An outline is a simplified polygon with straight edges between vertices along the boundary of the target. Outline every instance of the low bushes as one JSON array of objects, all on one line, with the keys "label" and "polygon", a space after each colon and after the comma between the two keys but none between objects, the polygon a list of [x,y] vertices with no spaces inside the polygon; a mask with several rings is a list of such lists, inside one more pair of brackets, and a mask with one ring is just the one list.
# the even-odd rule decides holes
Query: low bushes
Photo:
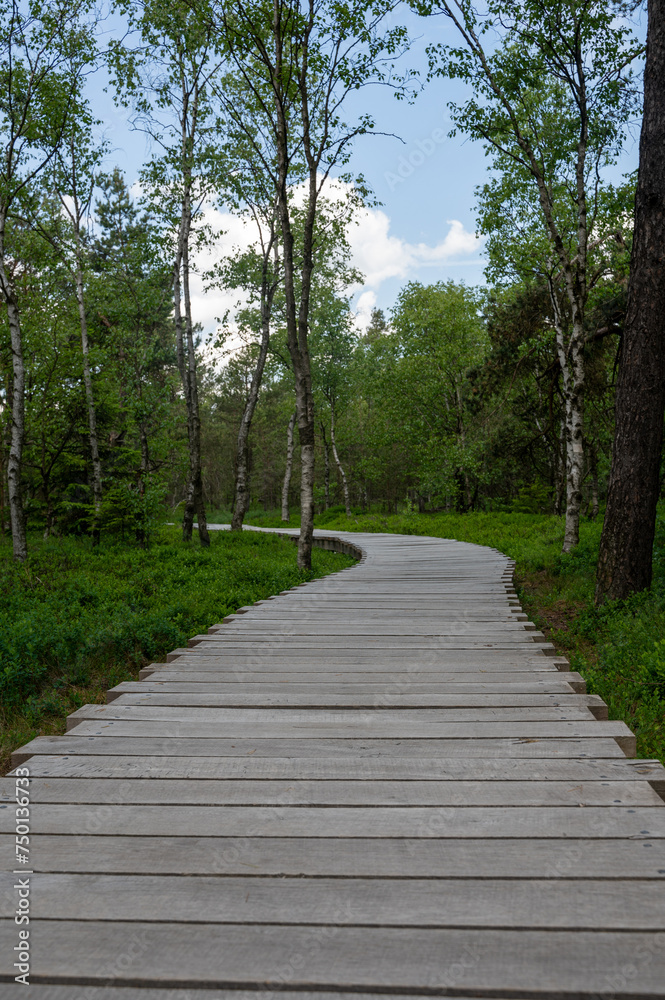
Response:
[{"label": "low bushes", "polygon": [[30,558],[24,566],[14,563],[8,540],[0,547],[0,699],[3,727],[2,749],[5,756],[15,746],[41,732],[62,731],[63,717],[84,703],[102,699],[106,689],[121,680],[136,677],[139,666],[160,657],[241,606],[269,596],[309,579],[350,565],[353,560],[331,552],[314,549],[312,573],[301,573],[295,566],[295,547],[291,541],[265,534],[212,532],[210,549],[181,542],[178,528],[159,528],[148,550],[118,541],[104,541],[95,549],[88,540],[72,538],[30,539]]}]

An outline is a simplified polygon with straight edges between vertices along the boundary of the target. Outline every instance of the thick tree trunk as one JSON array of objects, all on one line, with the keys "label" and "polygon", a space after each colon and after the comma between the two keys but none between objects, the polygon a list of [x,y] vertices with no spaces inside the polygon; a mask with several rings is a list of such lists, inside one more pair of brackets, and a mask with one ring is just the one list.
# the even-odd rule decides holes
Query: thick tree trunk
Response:
[{"label": "thick tree trunk", "polygon": [[349,492],[347,478],[339,457],[336,445],[335,430],[335,418],[334,407],[331,403],[331,422],[330,426],[331,446],[334,460],[338,470],[342,483],[343,492],[346,516],[350,518],[351,514]]},{"label": "thick tree trunk", "polygon": [[665,159],[663,155],[665,144],[665,0],[649,0],[644,107],[641,137],[634,234],[626,315],[616,393],[616,426],[606,512],[601,540],[596,589],[596,603],[624,598],[650,586],[665,406]]},{"label": "thick tree trunk", "polygon": [[10,332],[12,359],[11,440],[7,466],[8,494],[14,558],[19,561],[25,561],[27,557],[27,545],[25,517],[23,506],[21,477],[23,448],[25,433],[25,372],[22,345],[22,335],[18,305],[13,286],[4,266],[4,246],[0,246],[0,285],[7,308],[8,322]]},{"label": "thick tree trunk", "polygon": [[76,290],[80,324],[84,383],[88,416],[89,442],[92,466],[92,487],[95,512],[95,522],[93,528],[93,538],[95,543],[99,543],[100,531],[100,525],[99,521],[102,498],[102,473],[97,434],[95,405],[89,359],[89,346],[87,320],[84,298],[83,280],[80,262],[77,256],[76,277]]},{"label": "thick tree trunk", "polygon": [[289,494],[293,465],[294,443],[294,433],[297,416],[297,411],[294,411],[289,421],[287,429],[287,439],[286,462],[285,473],[282,488],[281,519],[284,522],[289,522]]},{"label": "thick tree trunk", "polygon": [[330,462],[329,449],[324,422],[320,420],[320,426],[324,448],[324,509],[328,510],[330,506]]}]

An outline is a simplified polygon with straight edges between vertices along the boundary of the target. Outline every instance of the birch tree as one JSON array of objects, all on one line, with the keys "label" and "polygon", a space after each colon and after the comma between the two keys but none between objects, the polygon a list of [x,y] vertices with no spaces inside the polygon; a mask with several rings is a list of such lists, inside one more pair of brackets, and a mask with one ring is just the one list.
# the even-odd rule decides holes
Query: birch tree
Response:
[{"label": "birch tree", "polygon": [[250,476],[248,451],[250,431],[259,396],[270,344],[273,303],[280,279],[280,263],[275,216],[269,206],[264,214],[257,205],[250,207],[258,230],[258,246],[232,258],[219,272],[227,287],[243,288],[251,294],[250,304],[237,313],[241,325],[251,337],[258,333],[259,339],[255,363],[250,380],[238,429],[236,447],[234,501],[231,530],[240,531],[250,503]]},{"label": "birch tree", "polygon": [[99,542],[102,496],[102,466],[100,456],[94,388],[91,368],[89,326],[86,302],[86,273],[89,269],[90,229],[93,198],[96,186],[96,175],[108,150],[106,142],[96,142],[93,148],[93,127],[101,123],[94,120],[87,105],[80,107],[76,121],[58,150],[46,182],[57,198],[61,217],[57,220],[52,217],[39,224],[40,231],[53,245],[58,255],[68,269],[74,281],[80,332],[82,369],[86,403],[91,470],[91,480],[94,511],[93,540]]},{"label": "birch tree", "polygon": [[271,175],[253,155],[252,144],[243,141],[233,123],[238,119],[251,121],[255,111],[255,95],[237,75],[226,73],[216,81],[215,92],[223,96],[219,101],[217,130],[228,138],[219,157],[215,181],[220,208],[233,212],[246,223],[248,232],[255,235],[248,250],[234,249],[212,270],[213,285],[243,290],[248,297],[248,306],[236,314],[242,323],[259,336],[259,347],[238,430],[235,460],[235,487],[231,530],[240,531],[250,503],[250,480],[248,460],[249,437],[268,355],[274,301],[281,281],[281,264],[280,231],[276,198]]},{"label": "birch tree", "polygon": [[212,179],[216,169],[215,158],[218,151],[216,129],[219,123],[211,103],[211,79],[217,74],[222,61],[216,47],[214,32],[195,14],[187,3],[146,0],[139,5],[121,4],[133,30],[140,36],[140,45],[132,50],[119,42],[111,46],[110,59],[120,103],[135,108],[134,126],[147,132],[162,151],[141,172],[152,210],[161,214],[172,262],[174,311],[178,364],[186,403],[189,450],[189,469],[183,520],[183,539],[191,540],[195,515],[201,544],[209,546],[201,467],[201,428],[195,330],[191,289],[192,257],[194,249],[205,241],[207,233],[201,217],[213,193]]},{"label": "birch tree", "polygon": [[[314,237],[319,200],[331,172],[346,167],[354,139],[375,127],[370,115],[362,114],[349,124],[342,118],[345,99],[367,83],[390,80],[392,57],[397,54],[406,37],[402,27],[384,29],[383,22],[395,4],[381,0],[370,7],[365,3],[324,0],[231,0],[198,5],[203,17],[208,17],[223,39],[233,69],[255,99],[254,116],[249,120],[236,113],[231,101],[226,101],[226,113],[237,138],[251,147],[253,156],[273,181],[281,234],[287,341],[294,371],[301,461],[301,528],[298,549],[298,568],[310,568],[314,512],[315,416],[308,334],[312,280],[315,272]],[[300,184],[304,195],[302,243],[297,247],[294,230],[294,189]]]},{"label": "birch tree", "polygon": [[294,445],[294,434],[297,417],[297,411],[294,410],[289,420],[287,427],[287,442],[285,471],[282,486],[281,513],[281,522],[288,523],[290,519],[289,510],[289,494],[293,467]]},{"label": "birch tree", "polygon": [[584,465],[583,426],[585,379],[585,315],[590,283],[590,251],[616,237],[601,225],[600,203],[605,169],[617,161],[624,141],[626,124],[637,110],[637,93],[631,65],[643,49],[627,21],[634,8],[632,1],[568,0],[491,0],[481,15],[469,0],[414,1],[411,5],[422,14],[443,13],[452,25],[461,43],[430,46],[431,73],[464,80],[470,87],[473,95],[459,105],[449,105],[455,129],[485,143],[493,167],[511,184],[517,183],[530,191],[529,203],[538,214],[545,237],[541,267],[550,284],[552,312],[564,382],[567,471],[566,524],[563,551],[570,551],[578,542]]},{"label": "birch tree", "polygon": [[[313,359],[313,376],[314,386],[327,406],[329,418],[330,448],[341,483],[346,515],[351,516],[350,495],[347,474],[338,452],[336,432],[338,418],[350,395],[352,384],[352,372],[356,339],[354,332],[349,301],[333,292],[330,287],[318,286],[313,304],[311,328]],[[328,460],[328,448],[323,421],[321,421],[322,434],[326,464]],[[329,476],[329,470],[326,466],[326,480]],[[325,497],[328,501],[328,489]]]},{"label": "birch tree", "polygon": [[86,67],[96,51],[83,20],[90,8],[89,0],[54,0],[48,3],[22,4],[10,1],[0,3],[0,268],[0,292],[6,309],[11,338],[12,368],[11,405],[11,442],[7,465],[8,491],[14,558],[22,562],[28,556],[21,483],[22,460],[25,434],[25,371],[19,301],[15,281],[22,265],[12,246],[12,230],[16,217],[29,215],[34,207],[30,202],[34,183],[53,160],[78,112],[78,100]]}]

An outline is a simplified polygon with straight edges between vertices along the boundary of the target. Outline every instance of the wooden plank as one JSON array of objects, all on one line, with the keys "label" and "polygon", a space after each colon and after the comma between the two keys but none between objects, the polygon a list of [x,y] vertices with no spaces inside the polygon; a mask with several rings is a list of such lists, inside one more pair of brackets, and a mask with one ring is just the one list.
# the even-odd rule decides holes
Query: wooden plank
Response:
[{"label": "wooden plank", "polygon": [[[441,724],[478,724],[505,722],[589,721],[593,718],[587,706],[499,707],[438,708],[433,706],[397,709],[383,705],[378,694],[375,700],[369,699],[366,708],[284,708],[277,712],[271,707],[217,707],[174,704],[162,706],[145,702],[138,696],[127,705],[122,697],[106,705],[84,705],[69,716],[67,729],[71,730],[83,721],[171,722],[215,725],[214,733],[224,732],[231,736],[233,727],[246,723],[245,735],[257,725],[263,735],[270,735],[271,725],[324,731],[331,726],[360,725],[369,734],[377,724],[396,735],[401,735],[400,729],[411,722],[425,733]],[[199,733],[203,737],[209,734],[202,728]]]},{"label": "wooden plank", "polygon": [[[145,671],[145,679],[150,679],[151,683],[202,684],[221,682],[240,685],[239,690],[251,689],[248,685],[268,682],[278,684],[315,684],[323,690],[334,691],[339,683],[348,683],[348,678],[340,682],[340,674],[334,670],[326,674],[268,672],[218,672],[172,669],[162,670],[160,665]],[[495,674],[491,672],[462,675],[458,674],[446,683],[446,690],[452,693],[475,691],[514,691],[535,692],[539,691],[577,693],[585,693],[587,684],[576,673],[567,672],[562,676],[555,670],[530,675],[530,680],[519,681],[519,674]],[[388,692],[397,690],[418,692],[420,683],[442,683],[441,674],[430,680],[407,680],[404,674],[363,674],[358,683],[380,685]]]},{"label": "wooden plank", "polygon": [[[180,988],[229,988],[292,985],[322,989],[388,989],[439,991],[463,988],[467,995],[477,992],[542,996],[565,995],[587,998],[608,994],[617,975],[625,986],[611,991],[614,998],[662,996],[665,966],[661,934],[648,932],[539,930],[364,928],[361,935],[355,927],[338,927],[334,934],[313,934],[310,927],[293,927],[143,923],[138,941],[136,925],[128,922],[38,921],[32,927],[34,978],[101,985],[108,984],[109,969],[114,969],[113,981],[130,987],[150,984]],[[12,921],[1,921],[0,975],[13,981],[12,950],[16,928]],[[128,955],[127,961],[118,963],[118,955]],[[622,972],[630,965],[630,979]],[[649,960],[636,960],[637,955],[648,956]]]},{"label": "wooden plank", "polygon": [[336,670],[326,674],[250,671],[216,672],[178,669],[177,665],[164,669],[162,664],[153,664],[150,669],[149,686],[166,690],[182,690],[208,692],[233,690],[259,695],[263,691],[275,691],[298,690],[308,694],[319,690],[323,693],[346,692],[375,693],[382,691],[446,692],[452,695],[499,692],[523,694],[556,693],[571,694],[585,688],[585,683],[577,673],[569,672],[562,674],[555,670],[535,674],[523,681],[520,674],[481,673],[461,676],[457,674],[454,679],[442,680],[440,675],[426,676],[396,672],[380,675],[361,674],[355,683],[350,676],[345,677]]},{"label": "wooden plank", "polygon": [[[648,842],[665,837],[665,809],[661,803],[654,807],[521,807],[467,807],[458,804],[445,807],[326,806],[320,807],[281,805],[257,806],[125,805],[41,804],[31,805],[31,827],[41,834],[54,834],[153,837],[166,830],[175,838],[225,836],[336,838],[424,838],[449,839],[482,837],[486,839],[525,838],[561,839],[568,838],[631,839]],[[16,821],[13,808],[1,808],[0,813],[0,834],[11,834],[15,829]]]},{"label": "wooden plank", "polygon": [[[665,888],[665,840],[646,841],[566,838],[565,843],[548,839],[469,839],[409,838],[384,840],[292,837],[177,837],[87,836],[32,834],[31,841],[34,856],[39,858],[39,870],[46,872],[200,875],[283,876],[389,878],[439,878],[554,879],[565,878],[619,880],[639,878],[655,879]],[[4,836],[0,838],[0,857],[11,859],[14,849],[13,837]]]},{"label": "wooden plank", "polygon": [[370,663],[369,669],[403,669],[405,663],[415,666],[429,665],[431,669],[446,669],[455,671],[472,669],[504,669],[552,669],[553,664],[547,660],[540,645],[526,643],[519,647],[501,649],[492,644],[469,649],[455,649],[436,644],[427,646],[409,644],[406,656],[404,646],[377,648],[356,645],[348,648],[328,646],[323,650],[315,643],[293,643],[287,638],[273,642],[231,643],[215,650],[200,645],[171,651],[167,656],[178,656],[193,663],[208,660],[220,663],[254,663],[263,658],[271,662],[283,660],[312,662],[320,671],[338,664],[354,669]]},{"label": "wooden plank", "polygon": [[482,624],[492,628],[518,628],[530,623],[527,616],[502,605],[497,605],[492,609],[485,606],[466,608],[461,603],[457,610],[450,607],[449,602],[441,602],[440,606],[429,608],[413,601],[413,606],[405,607],[403,602],[387,608],[382,604],[368,605],[349,600],[342,604],[328,601],[322,606],[315,603],[291,602],[283,606],[270,606],[254,608],[242,614],[229,615],[217,627],[222,633],[228,624],[235,623],[272,621],[279,624],[296,621],[309,621],[314,617],[320,622],[340,621],[366,624],[389,622],[394,624],[397,612],[410,622],[432,621],[438,625],[469,623],[477,628]]},{"label": "wooden plank", "polygon": [[288,758],[337,757],[348,760],[378,756],[437,759],[443,757],[467,757],[519,759],[530,758],[610,758],[623,756],[623,752],[614,738],[540,738],[530,737],[459,739],[383,739],[289,738],[279,739],[211,738],[204,741],[195,738],[120,736],[74,736],[75,730],[66,736],[40,736],[12,753],[12,766],[17,766],[35,754],[100,755],[190,757],[194,756],[221,757],[237,757],[254,756]]},{"label": "wooden plank", "polygon": [[273,693],[258,692],[254,694],[231,688],[226,692],[208,694],[179,690],[177,685],[171,685],[171,693],[162,689],[151,690],[145,681],[145,694],[134,693],[108,692],[107,702],[118,706],[173,707],[251,707],[260,703],[262,707],[305,708],[341,707],[354,708],[398,707],[442,709],[455,714],[456,721],[461,721],[461,712],[475,710],[498,713],[505,719],[509,710],[531,713],[530,717],[542,720],[544,710],[550,713],[558,709],[579,712],[578,718],[590,710],[596,719],[607,719],[607,706],[596,696],[569,694],[517,695],[489,694],[456,696],[437,692],[412,694],[399,692],[393,693],[380,688],[365,694],[341,693],[337,690],[300,692],[288,689]]},{"label": "wooden plank", "polygon": [[405,658],[361,657],[334,659],[319,657],[292,655],[287,652],[277,651],[272,656],[264,653],[241,657],[216,657],[198,654],[194,650],[188,650],[186,655],[177,654],[176,662],[151,664],[153,668],[169,672],[200,671],[212,670],[221,675],[260,673],[269,675],[307,673],[318,677],[324,683],[327,676],[336,673],[352,674],[361,680],[373,674],[384,676],[400,677],[404,680],[415,675],[436,674],[436,680],[482,680],[482,674],[517,674],[516,680],[529,681],[532,674],[545,673],[557,674],[558,670],[555,658],[542,657],[536,660],[517,658],[502,660],[491,655],[490,650],[484,658],[475,658],[471,661],[457,660],[452,662],[437,656],[417,657],[408,656],[405,670]]},{"label": "wooden plank", "polygon": [[624,723],[615,721],[491,722],[457,722],[399,719],[400,712],[389,709],[360,711],[347,710],[345,718],[334,718],[345,710],[308,710],[314,718],[292,721],[282,717],[297,710],[258,710],[252,715],[249,709],[216,709],[224,714],[220,721],[132,721],[109,719],[79,722],[67,735],[81,740],[88,737],[185,740],[194,739],[216,741],[221,731],[227,739],[257,737],[263,741],[273,739],[304,740],[338,740],[368,737],[390,741],[393,745],[396,740],[440,740],[439,752],[445,755],[447,742],[551,740],[568,740],[613,738],[628,756],[635,756],[635,736]]},{"label": "wooden plank", "polygon": [[[457,650],[473,651],[480,649],[505,650],[509,653],[530,652],[536,644],[535,633],[529,633],[501,636],[487,634],[460,637],[432,634],[414,636],[398,634],[385,637],[379,634],[360,636],[352,636],[323,633],[317,635],[282,632],[278,635],[268,632],[260,634],[256,632],[235,632],[224,642],[202,642],[191,649],[214,654],[215,649],[225,652],[246,650],[261,642],[268,648],[279,644],[288,648],[289,644],[295,645],[302,650],[319,650],[323,644],[328,652],[339,650],[356,650],[360,644],[366,650],[392,649],[399,651],[416,649]],[[550,643],[538,640],[538,647],[543,650],[553,648]],[[343,634],[347,630],[339,628]]]},{"label": "wooden plank", "polygon": [[226,630],[215,635],[200,636],[200,646],[212,649],[217,646],[236,641],[247,633],[263,639],[266,632],[271,639],[284,634],[293,637],[357,636],[364,641],[366,637],[397,637],[408,641],[412,637],[440,637],[444,639],[468,639],[471,643],[484,642],[516,644],[533,642],[533,636],[519,623],[494,623],[490,626],[484,622],[442,622],[434,618],[426,622],[411,621],[395,624],[394,618],[383,621],[356,622],[341,616],[328,620],[317,615],[310,618],[286,619],[281,617],[272,619],[240,616],[237,621],[229,623]]},{"label": "wooden plank", "polygon": [[[111,778],[31,778],[30,798],[33,803],[161,804],[202,805],[338,805],[511,806],[660,806],[663,800],[646,781],[631,780],[630,773],[625,780],[500,780],[425,781],[421,780],[326,780],[214,779],[195,782],[181,779],[135,778],[131,780]],[[13,803],[15,798],[15,778],[0,778],[0,803]]]},{"label": "wooden plank", "polygon": [[416,693],[394,691],[378,688],[366,693],[339,692],[336,688],[322,691],[318,688],[302,691],[283,688],[273,693],[259,692],[253,694],[231,685],[209,694],[188,690],[187,685],[151,685],[144,680],[144,693],[126,692],[116,689],[107,693],[107,704],[116,702],[123,705],[213,707],[250,707],[259,703],[264,707],[308,707],[312,708],[333,707],[368,708],[374,707],[441,708],[449,710],[477,708],[488,709],[493,705],[496,709],[519,708],[586,708],[597,719],[608,719],[607,705],[597,696],[589,695],[544,693],[540,695],[514,694],[484,694],[450,695],[439,689],[426,694],[420,690]]},{"label": "wooden plank", "polygon": [[[36,984],[32,981],[29,987],[30,993],[26,994],[24,985],[8,982],[3,984],[3,1000],[128,1000],[126,987],[118,987]],[[286,990],[279,988],[279,1000],[395,1000],[395,994],[382,994],[363,991],[362,995],[350,992],[336,993],[329,991]],[[142,986],[131,999],[148,1000],[194,1000],[193,994],[165,989]],[[255,1000],[235,990],[206,989],[201,1000]],[[425,997],[409,993],[410,1000],[425,1000]],[[483,1000],[483,998],[472,997],[465,1000]]]},{"label": "wooden plank", "polygon": [[[15,983],[3,983],[3,1000],[128,1000],[127,989],[123,987],[79,986],[70,984],[63,986],[52,984],[36,984],[32,981],[29,987],[30,992],[26,995],[25,986]],[[395,1000],[395,994],[382,994],[365,992],[358,994],[348,992],[336,993],[328,991],[285,990],[279,989],[279,1000]],[[165,989],[142,986],[131,999],[148,1000],[194,1000],[193,994],[169,988]],[[253,998],[234,990],[206,989],[201,1000],[255,1000]],[[425,997],[410,994],[411,1000],[425,1000]],[[483,1000],[483,998],[473,997],[465,1000]]]},{"label": "wooden plank", "polygon": [[309,668],[324,671],[338,664],[347,668],[361,668],[367,663],[388,670],[403,669],[406,664],[412,667],[428,665],[432,668],[457,671],[461,669],[487,669],[487,664],[495,664],[494,669],[512,670],[561,668],[565,658],[543,649],[542,644],[525,645],[520,649],[498,649],[490,645],[471,649],[430,648],[410,646],[406,655],[403,647],[386,647],[379,651],[359,645],[351,649],[327,647],[323,650],[318,647],[302,646],[285,639],[268,643],[255,642],[251,645],[220,647],[216,653],[197,645],[190,647],[179,647],[167,653],[164,663],[170,663],[174,657],[185,658],[193,663],[208,661],[223,665],[235,663],[242,665],[264,661],[276,664],[309,662],[314,665]]},{"label": "wooden plank", "polygon": [[[247,877],[214,878],[195,876],[186,878],[170,876],[58,874],[38,873],[32,877],[33,902],[31,917],[38,920],[55,916],[60,920],[184,922],[247,924],[253,923],[355,926],[524,928],[665,930],[662,884],[655,881],[580,880],[414,879],[322,879]],[[14,876],[0,874],[0,917],[14,917],[13,889]]]},{"label": "wooden plank", "polygon": [[100,777],[185,779],[195,781],[226,779],[261,779],[375,781],[379,780],[430,781],[571,781],[646,781],[665,797],[665,771],[659,761],[633,761],[620,754],[612,758],[562,758],[438,757],[420,758],[377,756],[362,758],[345,757],[289,758],[252,756],[229,757],[129,755],[64,754],[31,756],[30,772],[33,777]]}]

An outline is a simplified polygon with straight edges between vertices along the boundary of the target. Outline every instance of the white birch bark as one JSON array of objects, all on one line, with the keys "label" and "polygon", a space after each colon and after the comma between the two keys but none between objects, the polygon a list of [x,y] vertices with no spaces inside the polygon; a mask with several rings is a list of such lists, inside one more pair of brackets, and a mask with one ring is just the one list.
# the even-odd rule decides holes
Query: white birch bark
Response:
[{"label": "white birch bark", "polygon": [[0,220],[0,286],[6,305],[10,334],[12,362],[11,425],[10,448],[7,465],[8,495],[14,559],[23,562],[27,557],[27,542],[21,478],[23,450],[25,435],[25,373],[19,308],[13,284],[4,264],[4,220]]},{"label": "white birch bark", "polygon": [[297,411],[293,411],[287,427],[287,439],[286,462],[285,473],[282,488],[281,521],[288,522],[290,518],[289,513],[289,493],[293,466],[294,444],[294,433],[297,417]]},{"label": "white birch bark", "polygon": [[83,276],[80,255],[80,238],[77,231],[75,235],[77,244],[76,257],[76,293],[79,315],[83,368],[83,375],[88,415],[89,440],[92,468],[92,483],[95,512],[95,525],[93,531],[94,536],[98,541],[99,535],[99,520],[102,501],[102,470],[99,449],[96,421],[96,413],[89,357],[89,344],[87,320],[84,297]]},{"label": "white birch bark", "polygon": [[[242,530],[242,524],[250,503],[248,448],[248,441],[251,424],[257,403],[269,348],[273,300],[278,286],[279,274],[279,257],[276,241],[275,225],[276,219],[273,212],[269,223],[270,229],[267,240],[264,238],[257,210],[252,209],[259,231],[262,256],[262,269],[260,299],[261,325],[261,340],[259,351],[237,437],[235,499],[231,530]],[[270,272],[270,257],[274,255],[274,271]]]},{"label": "white birch bark", "polygon": [[583,354],[583,334],[579,323],[574,323],[572,335],[568,336],[553,280],[549,278],[550,298],[553,310],[557,352],[562,378],[562,391],[564,402],[563,436],[565,448],[566,474],[566,502],[564,539],[562,551],[569,552],[579,543],[579,524],[582,499],[582,484],[584,459],[583,436],[584,363]]},{"label": "white birch bark", "polygon": [[203,493],[201,449],[201,430],[197,378],[197,367],[192,318],[190,286],[189,251],[189,241],[188,236],[191,223],[191,205],[188,188],[185,196],[183,203],[183,210],[187,217],[186,238],[183,245],[182,262],[182,283],[184,306],[186,352],[185,363],[186,384],[185,391],[188,411],[189,453],[190,464],[189,479],[183,522],[183,537],[191,540],[194,514],[197,514],[199,541],[206,548],[210,543]]},{"label": "white birch bark", "polygon": [[324,509],[327,510],[330,506],[330,465],[329,446],[326,434],[324,421],[320,421],[320,425],[324,450]]},{"label": "white birch bark", "polygon": [[335,430],[335,415],[334,406],[331,402],[331,421],[330,426],[331,446],[334,460],[338,470],[342,483],[343,493],[345,506],[346,516],[350,518],[351,514],[350,502],[348,484],[346,474],[339,457],[336,445]]}]

